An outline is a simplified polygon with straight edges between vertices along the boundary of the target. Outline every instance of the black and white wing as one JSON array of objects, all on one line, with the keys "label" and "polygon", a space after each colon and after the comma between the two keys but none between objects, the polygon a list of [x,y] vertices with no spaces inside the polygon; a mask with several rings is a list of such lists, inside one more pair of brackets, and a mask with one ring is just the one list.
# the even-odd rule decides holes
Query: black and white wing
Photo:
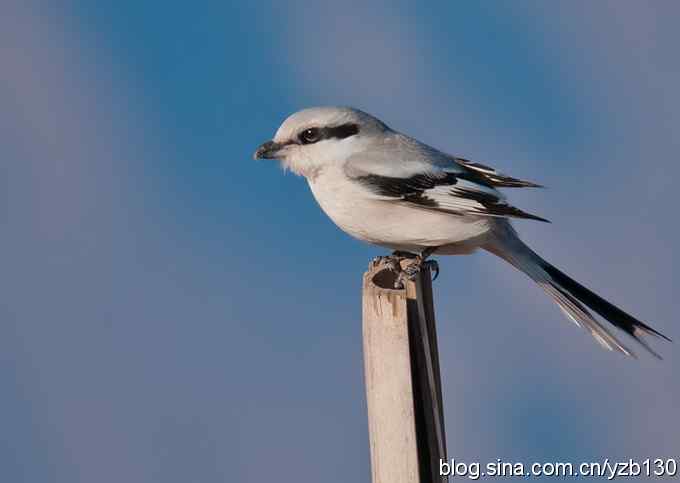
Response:
[{"label": "black and white wing", "polygon": [[544,186],[532,182],[511,177],[489,166],[479,163],[470,161],[460,157],[453,157],[454,160],[470,170],[478,174],[486,180],[491,186],[498,187],[542,188]]},{"label": "black and white wing", "polygon": [[[343,170],[348,177],[361,184],[378,198],[391,202],[406,203],[422,209],[438,211],[456,215],[522,218],[548,222],[546,219],[526,212],[508,204],[503,195],[495,189],[491,180],[453,158],[407,137],[399,135],[390,142],[384,143],[379,149],[367,151],[349,158]],[[505,183],[521,182],[505,176]]]},{"label": "black and white wing", "polygon": [[415,174],[407,178],[382,176],[373,174],[367,174],[353,178],[378,196],[391,201],[408,203],[421,208],[443,212],[455,215],[470,215],[521,218],[549,222],[543,218],[523,211],[507,203],[500,193],[490,187],[471,180],[465,174],[441,171]]}]

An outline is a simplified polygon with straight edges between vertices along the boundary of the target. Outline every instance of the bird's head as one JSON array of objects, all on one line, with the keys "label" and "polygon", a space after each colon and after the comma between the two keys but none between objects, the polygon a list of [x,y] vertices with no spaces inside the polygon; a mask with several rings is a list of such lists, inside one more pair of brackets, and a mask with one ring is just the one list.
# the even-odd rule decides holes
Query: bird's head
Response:
[{"label": "bird's head", "polygon": [[284,167],[302,176],[313,177],[326,166],[331,164],[342,163],[350,156],[364,149],[371,143],[379,139],[389,128],[379,120],[368,114],[356,109],[345,107],[316,107],[299,111],[288,117],[277,130],[273,140],[264,143],[254,153],[254,159],[279,159]]}]

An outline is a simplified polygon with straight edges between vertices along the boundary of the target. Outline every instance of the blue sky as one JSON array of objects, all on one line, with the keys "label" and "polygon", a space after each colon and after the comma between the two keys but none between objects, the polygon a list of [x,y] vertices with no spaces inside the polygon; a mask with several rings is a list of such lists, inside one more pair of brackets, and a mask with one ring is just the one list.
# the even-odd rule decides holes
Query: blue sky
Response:
[{"label": "blue sky", "polygon": [[[514,204],[553,220],[553,224],[516,223],[525,240],[557,266],[675,339],[679,231],[675,222],[680,70],[676,52],[678,7],[674,3],[604,2],[463,2],[417,3],[226,2],[71,2],[60,5],[11,0],[0,22],[7,43],[2,50],[0,134],[5,159],[0,328],[0,388],[4,395],[0,472],[3,482],[224,481],[370,481],[360,335],[360,280],[369,259],[382,251],[350,239],[321,214],[303,180],[250,156],[290,112],[315,104],[354,105],[435,146],[548,185],[549,190],[508,192]],[[486,254],[441,260],[442,277],[435,283],[449,456],[468,461],[569,461],[679,456],[680,367],[675,345],[657,345],[666,360],[628,360],[602,350],[564,317],[527,279]]]}]

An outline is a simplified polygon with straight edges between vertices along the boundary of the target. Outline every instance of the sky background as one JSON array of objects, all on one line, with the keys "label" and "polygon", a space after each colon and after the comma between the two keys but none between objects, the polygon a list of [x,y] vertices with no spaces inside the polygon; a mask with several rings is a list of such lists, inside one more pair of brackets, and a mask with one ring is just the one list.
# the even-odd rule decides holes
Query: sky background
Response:
[{"label": "sky background", "polygon": [[[47,2],[5,0],[0,17],[0,116],[1,175],[0,300],[0,481],[15,482],[369,482],[370,472],[361,347],[360,288],[367,261],[383,251],[350,239],[323,216],[302,179],[282,172],[274,162],[251,160],[252,153],[292,111],[315,105],[353,105],[376,115],[392,126],[439,148],[547,185],[550,189],[509,191],[513,204],[553,220],[553,224],[515,223],[526,242],[566,272],[676,340],[680,233],[675,185],[680,177],[680,60],[678,56],[680,4],[671,1],[547,2],[276,2]],[[662,363],[641,352],[638,362],[601,349],[527,279],[491,255],[441,259],[442,274],[435,284],[449,457],[464,461],[585,461],[680,457],[680,357],[677,344],[653,343],[666,359]]]}]

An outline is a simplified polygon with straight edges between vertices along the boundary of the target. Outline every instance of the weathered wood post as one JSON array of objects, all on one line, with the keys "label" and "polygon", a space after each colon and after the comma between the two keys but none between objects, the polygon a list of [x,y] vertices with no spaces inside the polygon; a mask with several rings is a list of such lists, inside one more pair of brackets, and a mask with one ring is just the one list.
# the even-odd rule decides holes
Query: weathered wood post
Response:
[{"label": "weathered wood post", "polygon": [[372,483],[433,483],[448,480],[439,475],[439,461],[446,458],[441,385],[430,270],[426,268],[422,270],[416,280],[408,283],[403,290],[393,289],[396,275],[383,265],[377,265],[363,275],[363,341],[366,391],[367,396],[372,475]]}]

